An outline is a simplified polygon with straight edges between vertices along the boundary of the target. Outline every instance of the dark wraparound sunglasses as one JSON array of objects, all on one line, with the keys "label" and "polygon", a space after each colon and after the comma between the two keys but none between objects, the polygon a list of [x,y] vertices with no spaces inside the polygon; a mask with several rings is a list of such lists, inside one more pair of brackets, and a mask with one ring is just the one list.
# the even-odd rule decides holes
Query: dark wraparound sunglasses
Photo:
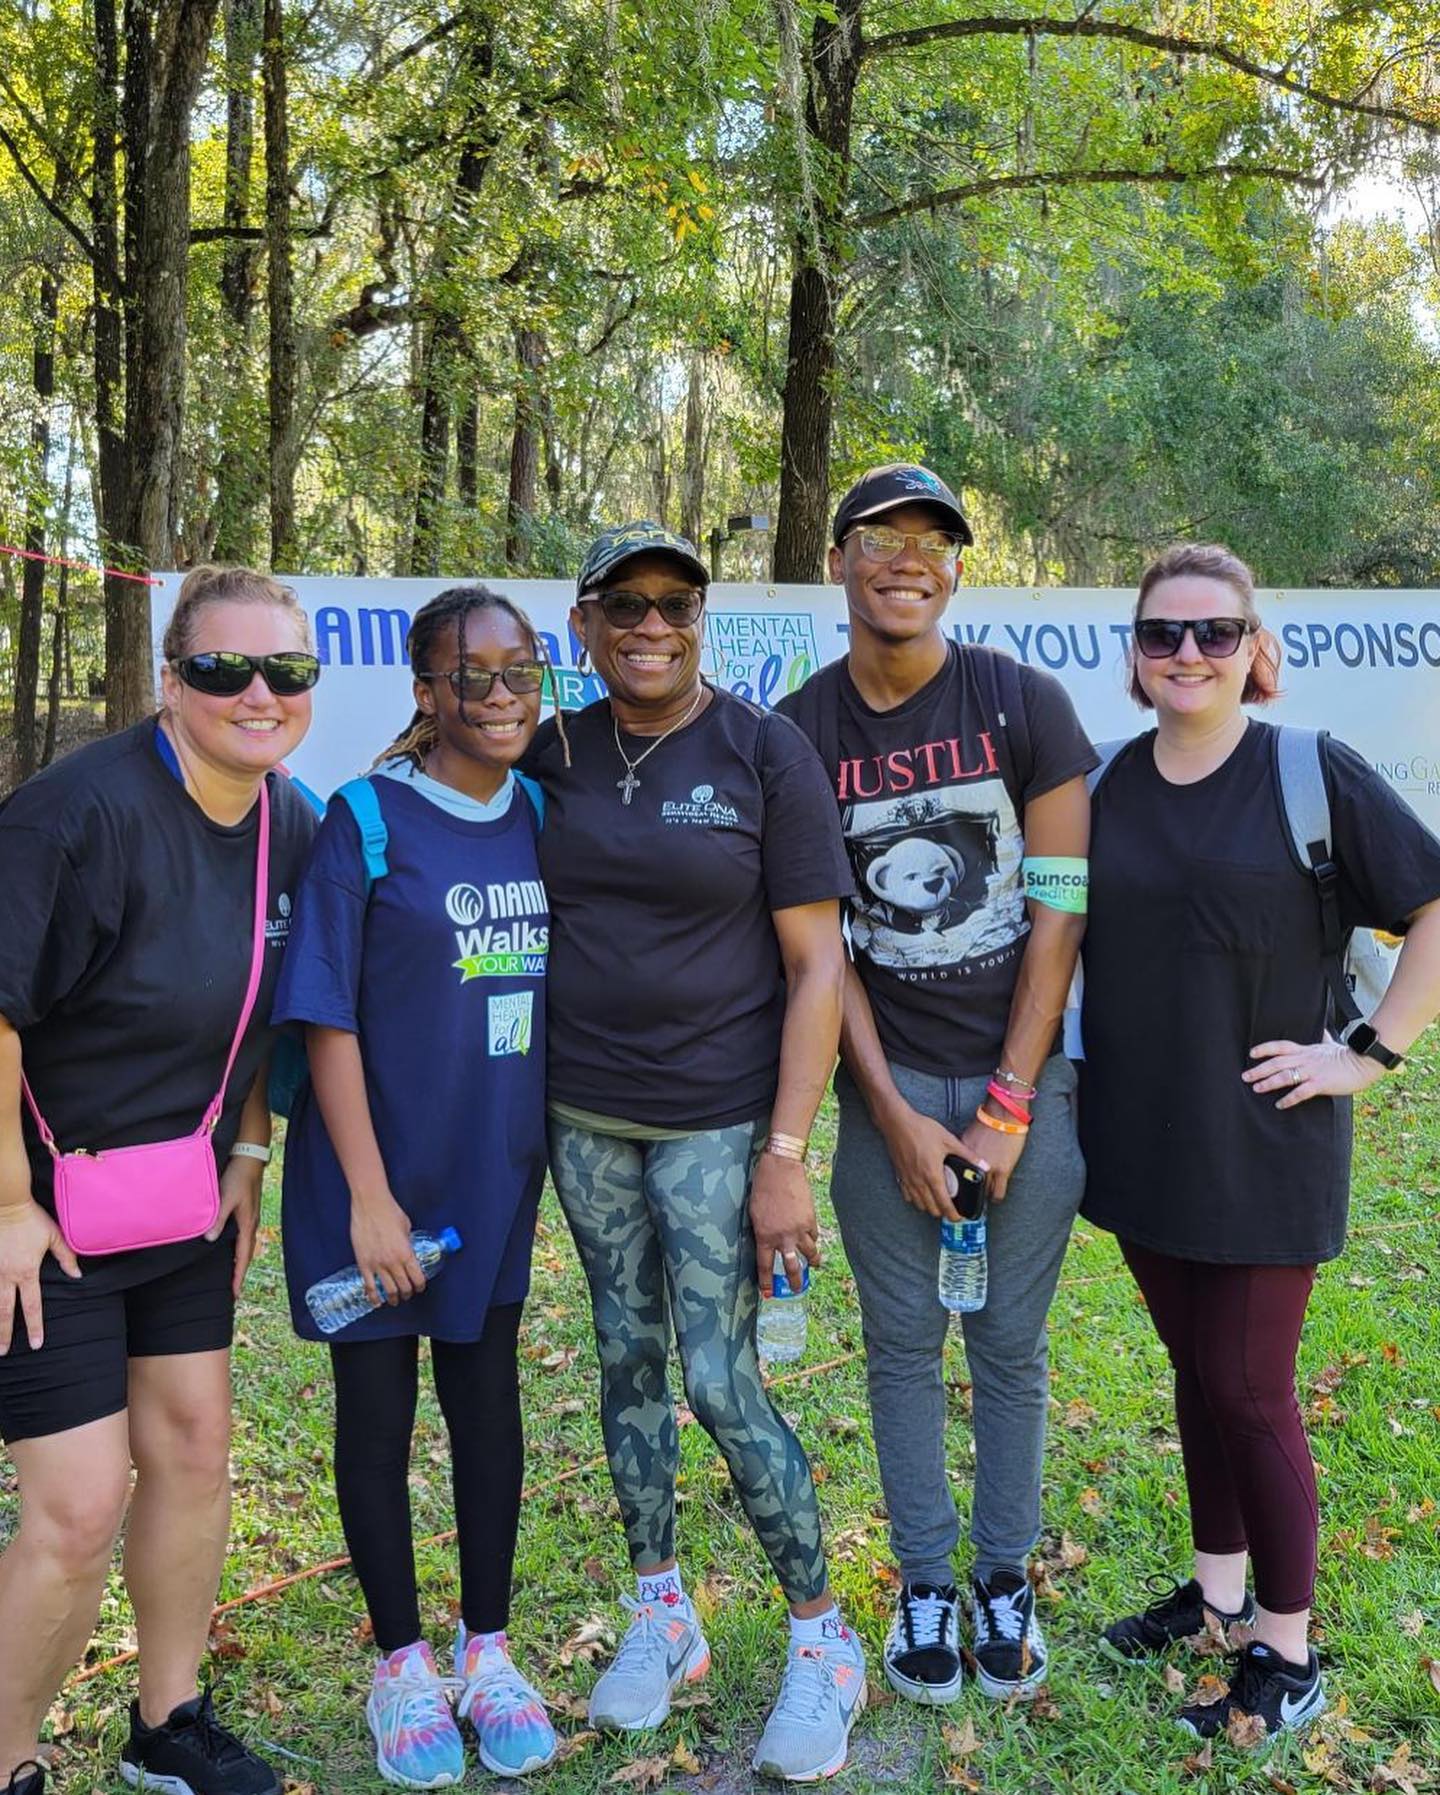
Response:
[{"label": "dark wraparound sunglasses", "polygon": [[481,701],[488,697],[496,681],[500,680],[511,693],[518,695],[529,694],[541,690],[546,670],[540,662],[516,662],[497,672],[468,665],[445,672],[415,673],[414,678],[427,681],[446,680],[457,699]]},{"label": "dark wraparound sunglasses", "polygon": [[607,623],[615,629],[629,629],[639,626],[652,608],[658,610],[664,622],[675,628],[691,627],[699,618],[705,602],[705,592],[697,590],[673,592],[656,599],[638,592],[622,589],[612,589],[596,594],[588,594],[578,602],[597,604]]},{"label": "dark wraparound sunglasses", "polygon": [[211,651],[190,655],[172,663],[180,679],[195,690],[211,696],[236,696],[247,690],[257,672],[274,696],[296,696],[313,689],[320,675],[320,662],[316,656],[302,652],[285,652],[261,656],[253,656],[233,651]]},{"label": "dark wraparound sunglasses", "polygon": [[1141,654],[1152,659],[1167,658],[1179,652],[1187,630],[1192,633],[1197,647],[1207,659],[1229,658],[1234,655],[1245,636],[1253,633],[1258,626],[1243,617],[1221,617],[1193,620],[1180,620],[1164,618],[1142,618],[1134,624],[1135,639]]}]

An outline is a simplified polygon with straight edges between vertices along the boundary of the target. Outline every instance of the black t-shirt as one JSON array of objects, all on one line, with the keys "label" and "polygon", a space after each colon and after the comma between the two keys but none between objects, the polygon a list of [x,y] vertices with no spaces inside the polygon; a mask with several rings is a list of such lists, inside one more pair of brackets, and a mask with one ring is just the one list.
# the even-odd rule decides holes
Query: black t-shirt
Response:
[{"label": "black t-shirt", "polygon": [[[1240,1080],[1252,1046],[1270,1039],[1318,1042],[1327,1019],[1328,995],[1319,902],[1313,878],[1292,857],[1274,769],[1273,727],[1252,720],[1236,749],[1216,772],[1190,786],[1166,783],[1153,764],[1154,731],[1122,749],[1094,795],[1082,1021],[1085,1052],[1079,1127],[1089,1175],[1083,1213],[1093,1222],[1156,1251],[1206,1262],[1308,1264],[1334,1257],[1344,1244],[1351,1139],[1351,1101],[1320,1098],[1277,1112],[1278,1092],[1259,1096]],[[1343,924],[1402,932],[1406,916],[1440,895],[1440,844],[1382,778],[1353,750],[1330,740],[1325,758]]]},{"label": "black t-shirt", "polygon": [[[721,1127],[760,1116],[774,1099],[785,1003],[782,962],[770,912],[849,895],[851,882],[825,775],[812,749],[793,725],[719,690],[701,715],[658,747],[637,769],[638,787],[627,807],[617,786],[626,771],[615,744],[609,703],[603,700],[566,719],[573,764],[566,770],[553,720],[542,725],[526,763],[544,785],[548,802],[539,855],[552,914],[548,1004],[548,1090],[561,1103],[644,1124],[697,1130]],[[654,740],[621,733],[632,762]]]},{"label": "black t-shirt", "polygon": [[892,710],[874,711],[856,690],[846,659],[823,669],[779,706],[816,745],[833,781],[857,889],[848,925],[855,959],[887,1058],[914,1068],[964,1077],[992,1070],[1003,1042],[1029,923],[1021,883],[1025,805],[1090,770],[1098,761],[1065,691],[1054,677],[991,648],[952,644],[945,665],[925,686]]},{"label": "black t-shirt", "polygon": [[[120,733],[77,750],[26,782],[0,808],[0,887],[4,894],[4,926],[0,933],[0,1012],[20,1034],[24,1071],[61,1151],[128,1146],[193,1133],[218,1088],[247,987],[251,959],[258,810],[233,827],[208,820],[157,754],[153,718]],[[244,1101],[273,1036],[268,1020],[289,922],[291,903],[316,825],[311,810],[282,774],[269,776],[271,832],[267,945],[261,985],[212,1142],[221,1167],[229,1156]],[[189,1242],[84,1261],[85,1277],[97,1289],[118,1289],[184,1263],[205,1245]],[[21,1107],[36,1200],[53,1207],[51,1161],[25,1105]],[[48,1257],[43,1276],[62,1276]]]}]

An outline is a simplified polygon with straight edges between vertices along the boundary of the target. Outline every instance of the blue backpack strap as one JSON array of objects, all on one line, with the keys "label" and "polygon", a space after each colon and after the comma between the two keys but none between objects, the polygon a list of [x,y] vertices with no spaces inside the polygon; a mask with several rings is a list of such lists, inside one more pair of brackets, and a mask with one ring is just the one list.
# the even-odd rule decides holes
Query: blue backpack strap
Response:
[{"label": "blue backpack strap", "polygon": [[342,783],[334,795],[344,800],[351,811],[359,831],[367,881],[370,886],[388,873],[387,849],[388,831],[373,783],[365,776]]},{"label": "blue backpack strap", "polygon": [[1329,799],[1325,779],[1325,741],[1327,732],[1281,724],[1274,732],[1274,764],[1281,804],[1295,860],[1313,877],[1320,906],[1324,963],[1339,1031],[1341,1035],[1361,1014],[1343,974],[1347,943],[1339,906],[1339,868],[1334,856]]},{"label": "blue backpack strap", "polygon": [[1093,745],[1096,753],[1100,756],[1098,765],[1086,775],[1087,792],[1093,797],[1096,789],[1103,780],[1121,749],[1128,745],[1130,738],[1117,738],[1109,741]]},{"label": "blue backpack strap", "polygon": [[518,772],[513,775],[517,783],[524,792],[534,810],[538,828],[543,828],[545,819],[546,801],[542,786],[533,778]]}]

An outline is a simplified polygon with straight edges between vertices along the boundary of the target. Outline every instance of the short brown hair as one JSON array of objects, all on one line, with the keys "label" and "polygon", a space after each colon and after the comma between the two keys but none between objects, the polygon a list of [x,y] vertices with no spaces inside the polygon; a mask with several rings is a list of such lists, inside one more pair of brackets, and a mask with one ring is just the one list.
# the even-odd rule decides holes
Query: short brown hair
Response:
[{"label": "short brown hair", "polygon": [[[1224,545],[1180,543],[1169,545],[1147,567],[1141,577],[1132,622],[1138,623],[1144,614],[1146,600],[1157,584],[1176,577],[1203,577],[1227,584],[1236,595],[1241,613],[1258,633],[1256,650],[1241,697],[1241,703],[1265,704],[1279,697],[1279,647],[1272,633],[1263,628],[1255,601],[1253,575],[1248,565]],[[1154,708],[1140,684],[1132,645],[1127,688],[1131,699],[1143,709]]]},{"label": "short brown hair", "polygon": [[162,640],[163,660],[172,663],[185,658],[192,650],[198,616],[205,606],[214,603],[242,603],[271,605],[286,610],[297,620],[306,650],[313,652],[313,637],[309,618],[294,591],[273,577],[244,566],[212,564],[194,566],[185,577]]}]

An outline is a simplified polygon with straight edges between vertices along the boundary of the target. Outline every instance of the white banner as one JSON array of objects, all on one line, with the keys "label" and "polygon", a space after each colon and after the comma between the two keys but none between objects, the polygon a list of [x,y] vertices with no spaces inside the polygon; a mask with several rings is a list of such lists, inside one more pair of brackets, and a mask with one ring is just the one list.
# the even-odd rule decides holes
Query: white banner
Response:
[{"label": "white banner", "polygon": [[[1281,640],[1283,697],[1263,713],[1269,718],[1326,728],[1367,757],[1438,833],[1440,820],[1440,595],[1421,591],[1286,591],[1259,594],[1262,618]],[[293,760],[293,771],[321,795],[365,768],[408,722],[413,709],[403,644],[410,620],[421,604],[456,579],[297,577],[290,581],[313,620],[325,673],[316,693],[314,726]],[[1132,735],[1149,724],[1124,693],[1124,656],[1134,595],[1125,590],[1073,589],[1010,590],[961,588],[951,604],[944,627],[961,641],[987,643],[1055,673],[1065,684],[1094,740]],[[710,587],[704,671],[727,688],[769,706],[847,648],[844,596],[837,587],[719,584]],[[578,644],[568,628],[571,582],[498,579],[494,585],[523,606],[546,637],[563,708],[575,709],[602,695],[601,683],[577,670]],[[152,591],[155,654],[182,575],[167,573]]]}]

